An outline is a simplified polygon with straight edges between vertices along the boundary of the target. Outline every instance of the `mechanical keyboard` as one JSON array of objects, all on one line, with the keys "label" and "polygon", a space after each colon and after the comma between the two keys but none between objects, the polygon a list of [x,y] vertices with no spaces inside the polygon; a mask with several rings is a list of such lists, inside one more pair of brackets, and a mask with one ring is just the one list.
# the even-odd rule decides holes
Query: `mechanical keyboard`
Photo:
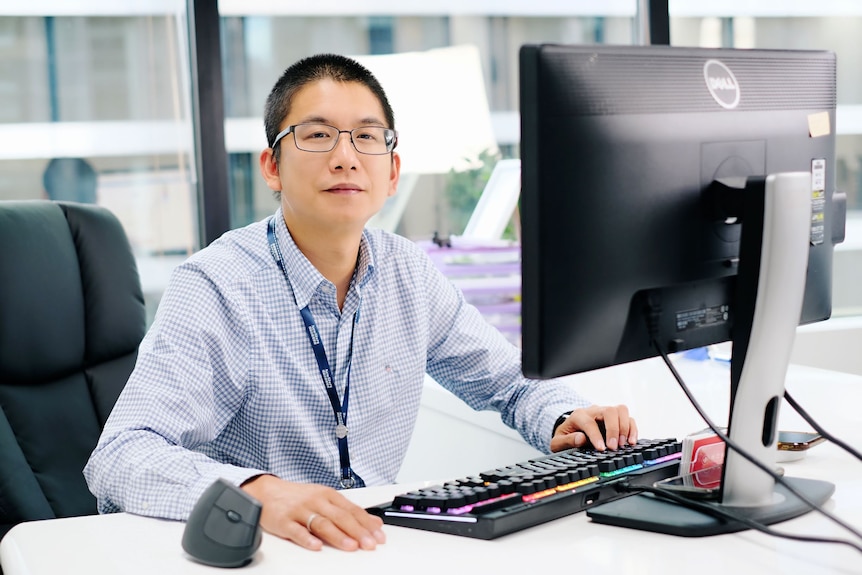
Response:
[{"label": "mechanical keyboard", "polygon": [[573,449],[536,458],[513,465],[399,495],[390,502],[371,507],[366,510],[380,517],[388,524],[483,539],[491,539],[584,510],[592,506],[630,495],[616,488],[621,481],[628,481],[632,485],[649,485],[658,480],[677,475],[681,456],[681,443],[675,439],[639,440],[637,444],[612,451],[600,451]]}]

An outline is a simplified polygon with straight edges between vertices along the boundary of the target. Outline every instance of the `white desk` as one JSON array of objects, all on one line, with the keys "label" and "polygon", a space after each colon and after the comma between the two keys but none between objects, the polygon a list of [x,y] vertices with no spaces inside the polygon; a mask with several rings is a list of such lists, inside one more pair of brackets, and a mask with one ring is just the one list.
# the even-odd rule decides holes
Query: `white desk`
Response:
[{"label": "white desk", "polygon": [[[346,553],[327,548],[320,552],[310,552],[266,534],[254,561],[244,570],[257,573],[402,573],[410,571],[452,573],[518,573],[561,572],[566,564],[581,573],[657,574],[676,573],[718,574],[777,573],[785,574],[862,573],[862,554],[844,546],[794,542],[749,531],[707,538],[687,539],[593,524],[583,512],[491,541],[483,541],[386,525],[387,543],[372,552]],[[0,543],[0,559],[5,575],[34,575],[64,573],[122,574],[142,573],[153,574],[216,573],[220,571],[187,560],[180,545],[184,524],[123,514],[28,522],[15,527]],[[674,383],[662,375],[662,368],[652,361],[572,379],[596,402],[627,402],[636,412],[643,437],[680,436],[703,426]],[[794,366],[786,384],[796,399],[825,427],[859,449],[859,413],[862,402],[862,377]],[[837,490],[827,507],[857,528],[862,528],[862,464],[833,445],[825,444],[813,448],[804,460],[785,464],[787,475],[832,480]],[[851,537],[823,516],[812,512],[776,527],[791,532],[845,538]],[[706,376],[690,383],[704,404],[720,411],[725,402],[720,366],[715,380],[713,368],[707,368]],[[362,506],[380,503],[413,486],[400,485],[355,490],[347,495]],[[785,405],[781,420],[783,429],[807,429]],[[701,372],[704,366],[688,365],[683,375]]]}]

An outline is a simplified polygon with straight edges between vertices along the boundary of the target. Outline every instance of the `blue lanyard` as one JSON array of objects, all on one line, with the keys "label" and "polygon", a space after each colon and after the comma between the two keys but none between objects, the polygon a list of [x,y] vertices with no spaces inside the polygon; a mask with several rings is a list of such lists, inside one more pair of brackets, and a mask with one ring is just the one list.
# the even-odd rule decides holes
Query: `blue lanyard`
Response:
[{"label": "blue lanyard", "polygon": [[[318,365],[323,383],[330,401],[335,417],[335,433],[338,445],[341,469],[341,475],[340,484],[342,488],[365,487],[364,481],[351,470],[347,437],[348,433],[347,420],[350,381],[355,327],[359,320],[359,310],[354,314],[348,358],[347,375],[343,405],[340,401],[332,379],[332,373],[319,331],[308,306],[299,310],[306,328],[306,333],[308,337]],[[289,286],[290,282],[275,235],[275,222],[274,217],[269,220],[267,233],[269,242],[270,252],[283,274]]]}]

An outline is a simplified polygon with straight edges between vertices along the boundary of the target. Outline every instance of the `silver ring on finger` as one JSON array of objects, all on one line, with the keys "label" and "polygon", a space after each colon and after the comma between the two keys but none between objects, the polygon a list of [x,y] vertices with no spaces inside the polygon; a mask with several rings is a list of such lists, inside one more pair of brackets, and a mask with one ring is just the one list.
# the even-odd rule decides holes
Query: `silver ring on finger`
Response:
[{"label": "silver ring on finger", "polygon": [[312,523],[319,515],[315,513],[311,513],[306,522],[306,528],[311,534],[312,530]]}]

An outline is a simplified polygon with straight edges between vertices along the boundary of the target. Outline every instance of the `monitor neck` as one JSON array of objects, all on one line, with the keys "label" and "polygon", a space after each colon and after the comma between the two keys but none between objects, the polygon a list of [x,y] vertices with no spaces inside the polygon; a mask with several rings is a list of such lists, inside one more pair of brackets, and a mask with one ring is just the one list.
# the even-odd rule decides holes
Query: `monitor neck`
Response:
[{"label": "monitor neck", "polygon": [[[748,179],[742,194],[742,229],[732,334],[733,346],[731,364],[729,436],[751,455],[771,468],[775,468],[778,414],[784,392],[785,379],[804,297],[811,225],[811,176],[803,171]],[[774,479],[733,450],[727,450],[722,485],[722,502],[727,505],[744,506],[768,504],[773,499]]]}]

